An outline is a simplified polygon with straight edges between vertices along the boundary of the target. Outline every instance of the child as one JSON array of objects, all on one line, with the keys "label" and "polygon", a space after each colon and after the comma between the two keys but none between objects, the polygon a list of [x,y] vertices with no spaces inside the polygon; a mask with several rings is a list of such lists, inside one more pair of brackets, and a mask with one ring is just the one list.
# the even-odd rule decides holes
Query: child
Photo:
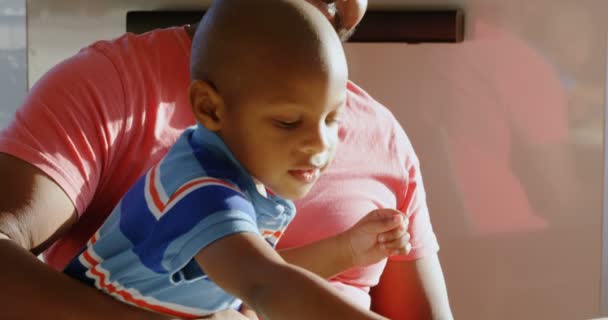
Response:
[{"label": "child", "polygon": [[[198,125],[185,131],[165,157],[130,189],[88,244],[65,269],[66,273],[127,303],[181,318],[198,318],[227,308],[238,308],[243,301],[266,319],[381,319],[369,311],[361,310],[343,300],[324,280],[305,270],[286,263],[273,248],[295,213],[293,204],[283,198],[296,199],[305,195],[331,161],[339,138],[339,113],[346,100],[347,68],[340,41],[331,26],[319,12],[306,2],[293,0],[223,0],[215,2],[202,21],[193,40],[189,97]],[[401,220],[393,219],[386,230],[394,229]],[[405,231],[399,229],[391,233],[395,239]]]}]

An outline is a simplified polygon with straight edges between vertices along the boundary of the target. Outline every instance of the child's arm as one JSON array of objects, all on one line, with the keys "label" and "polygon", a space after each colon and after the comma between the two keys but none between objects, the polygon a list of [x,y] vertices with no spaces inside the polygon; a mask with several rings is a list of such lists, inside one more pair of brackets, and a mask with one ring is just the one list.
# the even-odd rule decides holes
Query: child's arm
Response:
[{"label": "child's arm", "polygon": [[245,232],[224,237],[212,243],[200,251],[196,256],[196,260],[209,277],[226,291],[238,297],[251,307],[264,319],[270,320],[275,319],[386,319],[369,311],[360,308],[340,297],[338,293],[324,280],[313,274],[299,267],[286,263],[273,248],[268,245],[264,239],[253,233]]},{"label": "child's arm", "polygon": [[311,244],[300,247],[280,250],[279,254],[288,262],[297,265],[315,273],[323,278],[329,278],[352,267],[368,265],[379,261],[391,255],[408,253],[410,249],[408,229],[408,221],[404,214],[396,210],[390,209],[378,209],[370,212],[356,224],[346,231],[335,236],[321,240]]}]

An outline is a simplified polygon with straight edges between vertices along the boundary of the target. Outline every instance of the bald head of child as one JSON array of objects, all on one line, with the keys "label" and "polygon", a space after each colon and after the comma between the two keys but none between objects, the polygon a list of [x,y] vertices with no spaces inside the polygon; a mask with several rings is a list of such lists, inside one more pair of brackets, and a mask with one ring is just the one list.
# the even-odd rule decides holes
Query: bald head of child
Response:
[{"label": "bald head of child", "polygon": [[[273,173],[267,168],[270,160],[275,167],[284,162],[286,173],[318,169],[322,170],[331,160],[337,140],[337,129],[329,128],[339,109],[345,102],[348,73],[342,45],[333,27],[317,9],[305,1],[293,0],[216,0],[199,25],[192,41],[190,101],[197,121],[221,137],[236,157],[253,176],[275,191],[292,198],[302,196],[295,188],[281,187],[289,183],[279,177],[280,172]],[[299,182],[315,182],[305,177]],[[266,153],[270,157],[261,157],[259,153]]]}]

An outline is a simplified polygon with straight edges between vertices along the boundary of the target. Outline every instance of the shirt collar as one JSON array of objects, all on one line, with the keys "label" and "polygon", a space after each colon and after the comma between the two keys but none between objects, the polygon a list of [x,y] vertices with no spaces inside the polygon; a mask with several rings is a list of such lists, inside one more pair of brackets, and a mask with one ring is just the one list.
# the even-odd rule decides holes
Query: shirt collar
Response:
[{"label": "shirt collar", "polygon": [[229,161],[233,168],[238,172],[237,181],[231,181],[248,194],[255,207],[273,215],[280,215],[286,213],[292,216],[295,212],[295,207],[292,201],[283,198],[271,192],[268,192],[268,197],[264,197],[258,192],[253,178],[236,158],[232,152],[222,139],[215,133],[207,129],[202,124],[197,124],[193,129],[191,137],[191,143],[195,145],[201,146],[208,150],[215,156]]}]

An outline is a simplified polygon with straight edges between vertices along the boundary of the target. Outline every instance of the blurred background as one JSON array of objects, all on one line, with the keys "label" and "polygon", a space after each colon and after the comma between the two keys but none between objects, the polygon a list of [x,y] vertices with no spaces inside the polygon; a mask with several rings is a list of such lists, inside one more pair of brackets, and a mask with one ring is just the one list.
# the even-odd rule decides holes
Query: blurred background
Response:
[{"label": "blurred background", "polygon": [[[371,10],[395,10],[461,8],[465,16],[465,41],[458,43],[350,43],[346,45],[352,79],[393,112],[408,134],[420,158],[433,224],[441,245],[440,253],[455,319],[586,319],[608,315],[608,255],[605,248],[608,231],[602,202],[605,198],[606,54],[608,27],[608,1],[601,0],[369,0]],[[203,9],[211,2],[198,0],[105,0],[0,0],[0,126],[6,125],[31,85],[52,66],[95,40],[114,38],[126,31],[126,13],[132,10]]]}]

